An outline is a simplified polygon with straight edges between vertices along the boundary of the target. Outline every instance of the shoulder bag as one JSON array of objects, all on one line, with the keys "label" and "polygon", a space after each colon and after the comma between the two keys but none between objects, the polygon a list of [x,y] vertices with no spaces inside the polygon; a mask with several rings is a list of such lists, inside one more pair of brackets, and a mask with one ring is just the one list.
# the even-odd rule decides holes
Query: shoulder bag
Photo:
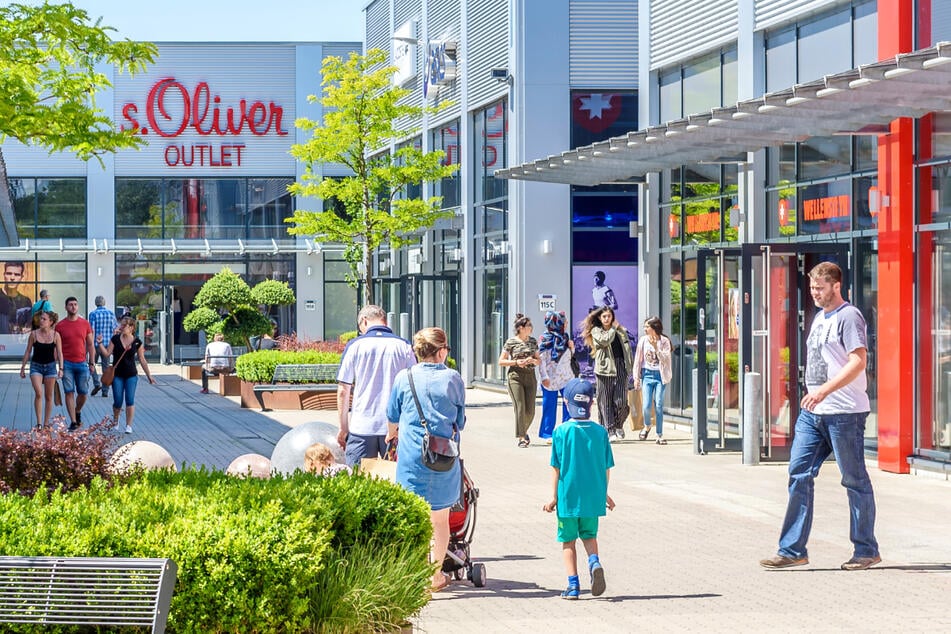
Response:
[{"label": "shoulder bag", "polygon": [[420,422],[424,429],[424,434],[422,444],[422,464],[433,471],[444,472],[451,470],[454,466],[458,458],[458,444],[452,439],[439,436],[430,433],[425,417],[418,398],[413,379],[412,368],[407,371],[411,392],[420,417]]},{"label": "shoulder bag", "polygon": [[100,379],[100,384],[107,387],[113,385],[115,374],[115,369],[122,359],[127,350],[124,348],[122,353],[113,365],[107,367],[102,371]]}]

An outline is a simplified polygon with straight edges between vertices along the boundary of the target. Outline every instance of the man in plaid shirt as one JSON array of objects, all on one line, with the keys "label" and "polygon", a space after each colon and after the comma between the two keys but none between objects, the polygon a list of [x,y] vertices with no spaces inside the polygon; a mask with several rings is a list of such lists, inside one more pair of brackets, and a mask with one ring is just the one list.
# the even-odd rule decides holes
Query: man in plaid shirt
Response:
[{"label": "man in plaid shirt", "polygon": [[[117,330],[119,325],[115,313],[105,307],[105,298],[100,295],[95,298],[96,309],[89,314],[88,319],[94,333],[94,341],[98,342],[101,336],[103,347],[107,347],[110,340]],[[104,398],[108,396],[109,386],[101,386],[100,374],[93,372],[92,376],[94,387],[90,395],[94,396],[101,391]],[[110,361],[99,353],[99,346],[96,344],[96,356],[104,371]]]}]

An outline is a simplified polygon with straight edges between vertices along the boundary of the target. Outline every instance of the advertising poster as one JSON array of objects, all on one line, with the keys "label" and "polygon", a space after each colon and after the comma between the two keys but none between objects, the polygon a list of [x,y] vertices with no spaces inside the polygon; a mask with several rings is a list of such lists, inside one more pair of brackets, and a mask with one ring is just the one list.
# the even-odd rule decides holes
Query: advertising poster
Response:
[{"label": "advertising poster", "polygon": [[642,330],[638,322],[637,289],[637,265],[632,265],[573,265],[571,327],[575,346],[575,353],[581,369],[581,377],[594,381],[593,365],[590,357],[590,353],[581,336],[582,322],[592,310],[601,306],[609,306],[614,310],[617,321],[630,331],[632,343],[636,345],[636,340]]},{"label": "advertising poster", "polygon": [[35,262],[31,261],[8,260],[0,263],[3,274],[3,282],[0,291],[0,355],[22,355],[31,326],[31,309],[35,300],[37,272]]}]

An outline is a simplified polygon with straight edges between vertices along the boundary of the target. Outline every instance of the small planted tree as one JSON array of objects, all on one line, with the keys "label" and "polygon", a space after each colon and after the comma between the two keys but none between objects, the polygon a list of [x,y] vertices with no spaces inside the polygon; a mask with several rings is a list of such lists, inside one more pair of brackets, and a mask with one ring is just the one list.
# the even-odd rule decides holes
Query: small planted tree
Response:
[{"label": "small planted tree", "polygon": [[[290,186],[289,191],[297,196],[318,198],[338,203],[332,208],[322,211],[297,210],[287,222],[293,223],[290,234],[313,236],[317,242],[341,243],[345,246],[344,257],[350,265],[348,280],[352,285],[363,281],[363,303],[374,303],[372,277],[374,256],[381,245],[402,246],[412,241],[419,232],[432,226],[438,219],[450,215],[441,210],[442,197],[420,198],[401,197],[408,186],[450,177],[459,166],[443,165],[444,153],[440,151],[425,153],[414,147],[404,147],[391,154],[382,150],[392,139],[409,135],[414,131],[396,128],[396,120],[416,119],[428,109],[400,102],[410,91],[393,85],[391,79],[396,67],[385,66],[386,52],[373,48],[365,56],[354,53],[346,60],[336,57],[325,58],[322,69],[323,97],[309,96],[309,102],[320,102],[326,110],[322,122],[299,117],[295,126],[314,135],[307,143],[292,145],[291,153],[306,167],[301,180]],[[342,178],[321,178],[313,169],[320,164],[344,164],[353,174]]]},{"label": "small planted tree", "polygon": [[[245,345],[250,348],[250,337],[271,333],[271,324],[267,314],[269,307],[294,304],[297,298],[286,283],[273,280],[261,281],[253,289],[238,275],[226,267],[205,283],[194,298],[195,308],[183,320],[184,330],[191,332],[204,330],[210,334],[223,333],[228,343]],[[266,308],[262,313],[261,306]]]}]

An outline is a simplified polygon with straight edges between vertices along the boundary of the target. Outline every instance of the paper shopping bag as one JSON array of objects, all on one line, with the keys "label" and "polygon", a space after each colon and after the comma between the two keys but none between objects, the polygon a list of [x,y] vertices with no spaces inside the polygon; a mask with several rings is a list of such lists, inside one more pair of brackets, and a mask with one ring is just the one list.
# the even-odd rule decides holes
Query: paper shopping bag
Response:
[{"label": "paper shopping bag", "polygon": [[60,381],[57,380],[54,384],[53,398],[55,406],[63,406],[63,398],[62,394]]},{"label": "paper shopping bag", "polygon": [[397,463],[395,461],[385,460],[378,458],[365,458],[361,460],[360,472],[379,478],[396,483],[396,467]]}]

